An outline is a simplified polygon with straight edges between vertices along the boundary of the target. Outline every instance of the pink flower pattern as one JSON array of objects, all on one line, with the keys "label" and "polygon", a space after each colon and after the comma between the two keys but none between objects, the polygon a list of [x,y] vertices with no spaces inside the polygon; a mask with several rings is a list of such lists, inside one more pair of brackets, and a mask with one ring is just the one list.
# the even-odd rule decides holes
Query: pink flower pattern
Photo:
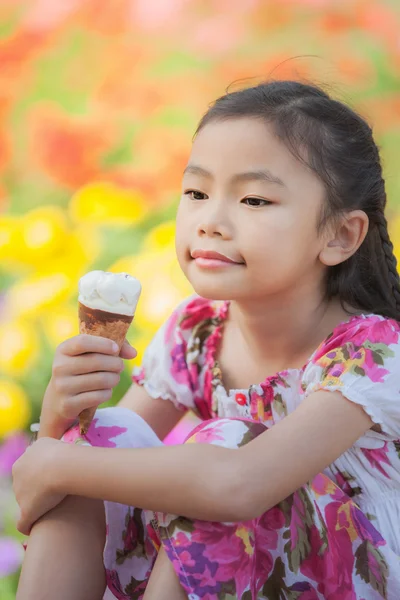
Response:
[{"label": "pink flower pattern", "polygon": [[[118,535],[108,533],[108,545],[115,550],[114,563],[106,565],[108,588],[118,600],[140,600],[160,544],[164,546],[185,591],[193,599],[217,600],[231,598],[245,600],[286,598],[290,600],[397,600],[400,596],[400,558],[387,543],[373,520],[360,509],[358,502],[364,492],[364,482],[357,473],[349,472],[349,462],[339,460],[258,519],[240,523],[218,523],[201,521],[126,507],[126,517]],[[283,371],[240,394],[244,401],[237,405],[232,394],[231,400],[237,414],[228,418],[219,415],[219,401],[225,393],[218,362],[218,350],[229,305],[195,297],[171,317],[165,329],[163,344],[169,348],[171,360],[167,369],[179,385],[187,385],[193,395],[194,409],[203,422],[189,434],[185,443],[214,443],[234,448],[249,442],[294,410],[303,397],[315,389],[342,389],[350,385],[360,398],[368,395],[370,389],[379,389],[380,395],[393,371],[393,358],[399,345],[400,325],[394,321],[375,315],[355,316],[337,327],[316,350],[304,367],[296,372]],[[371,448],[360,444],[349,450],[366,472],[389,484],[392,470],[400,473],[399,441],[392,437]],[[121,447],[124,436],[135,435],[131,430],[101,421],[94,423],[89,433],[90,444]],[[140,575],[138,563],[132,563],[128,576],[121,565],[140,553]],[[73,443],[80,437],[74,429],[67,433],[64,440]],[[152,373],[142,373],[134,379],[141,384]],[[107,515],[113,515],[113,506],[108,506]]]}]

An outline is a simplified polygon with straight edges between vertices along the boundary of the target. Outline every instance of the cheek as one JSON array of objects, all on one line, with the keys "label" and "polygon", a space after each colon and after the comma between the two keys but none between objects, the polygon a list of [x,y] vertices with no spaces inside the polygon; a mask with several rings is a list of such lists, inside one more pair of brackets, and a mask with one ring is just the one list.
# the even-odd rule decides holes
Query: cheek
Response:
[{"label": "cheek", "polygon": [[317,232],[311,217],[294,213],[292,210],[285,213],[277,214],[262,223],[258,223],[257,230],[250,229],[243,244],[247,250],[244,254],[249,266],[253,265],[258,269],[266,267],[271,275],[281,271],[290,272],[302,269],[303,265],[312,263],[319,252],[320,243],[318,239]]},{"label": "cheek", "polygon": [[188,227],[184,225],[187,223],[185,217],[183,209],[179,206],[176,218],[176,223],[175,244],[176,252],[179,263],[182,269],[187,261],[187,255],[189,244]]}]

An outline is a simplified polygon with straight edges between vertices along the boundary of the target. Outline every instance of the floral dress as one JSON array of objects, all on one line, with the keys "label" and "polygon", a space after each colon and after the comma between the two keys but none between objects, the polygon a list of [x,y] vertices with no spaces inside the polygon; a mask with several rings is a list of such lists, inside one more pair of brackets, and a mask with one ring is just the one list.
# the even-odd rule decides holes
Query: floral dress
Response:
[{"label": "floral dress", "polygon": [[[225,391],[217,358],[217,353],[229,307],[228,302],[213,302],[194,296],[181,305],[158,332],[146,352],[142,367],[134,371],[134,381],[145,388],[152,397],[171,401],[181,409],[194,411],[203,421],[189,435],[186,442],[218,444],[225,447],[236,448],[246,444],[292,412],[310,394],[318,390],[339,391],[349,400],[362,406],[376,425],[323,472],[257,519],[239,523],[206,522],[106,502],[107,540],[104,555],[108,587],[106,598],[141,599],[159,548],[162,543],[189,599],[294,600],[400,600],[400,325],[395,321],[373,314],[355,316],[338,326],[316,350],[303,368],[283,371],[248,389]],[[99,410],[84,442],[75,427],[65,435],[65,441],[111,447],[137,447],[163,445],[148,425],[138,416],[126,409],[116,407]]]}]

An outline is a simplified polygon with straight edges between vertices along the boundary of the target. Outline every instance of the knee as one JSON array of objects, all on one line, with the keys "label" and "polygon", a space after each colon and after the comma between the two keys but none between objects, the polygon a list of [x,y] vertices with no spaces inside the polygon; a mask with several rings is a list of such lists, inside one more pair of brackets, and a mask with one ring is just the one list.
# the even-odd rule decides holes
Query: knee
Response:
[{"label": "knee", "polygon": [[85,436],[81,436],[79,430],[79,424],[75,425],[63,435],[63,441],[68,443],[85,444],[93,446],[115,448],[113,447],[130,448],[145,447],[162,445],[162,443],[147,423],[138,415],[128,408],[115,406],[117,407],[108,407],[97,410],[87,433]]},{"label": "knee", "polygon": [[184,443],[207,443],[217,445],[228,448],[238,448],[248,443],[267,430],[266,426],[262,423],[254,421],[232,418],[222,418],[203,422],[196,427],[189,435],[186,439]]}]

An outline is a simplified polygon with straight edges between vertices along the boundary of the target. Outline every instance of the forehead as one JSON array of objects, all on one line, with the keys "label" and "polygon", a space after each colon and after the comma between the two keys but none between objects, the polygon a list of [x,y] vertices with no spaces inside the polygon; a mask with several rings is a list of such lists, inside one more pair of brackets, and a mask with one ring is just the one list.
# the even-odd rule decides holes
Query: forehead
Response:
[{"label": "forehead", "polygon": [[195,164],[213,173],[214,177],[233,178],[238,172],[266,169],[282,180],[287,188],[297,192],[301,185],[310,187],[320,194],[324,192],[323,184],[316,175],[301,161],[294,156],[286,146],[275,134],[272,126],[263,120],[255,118],[244,117],[208,123],[199,133],[193,143],[189,164]]}]

